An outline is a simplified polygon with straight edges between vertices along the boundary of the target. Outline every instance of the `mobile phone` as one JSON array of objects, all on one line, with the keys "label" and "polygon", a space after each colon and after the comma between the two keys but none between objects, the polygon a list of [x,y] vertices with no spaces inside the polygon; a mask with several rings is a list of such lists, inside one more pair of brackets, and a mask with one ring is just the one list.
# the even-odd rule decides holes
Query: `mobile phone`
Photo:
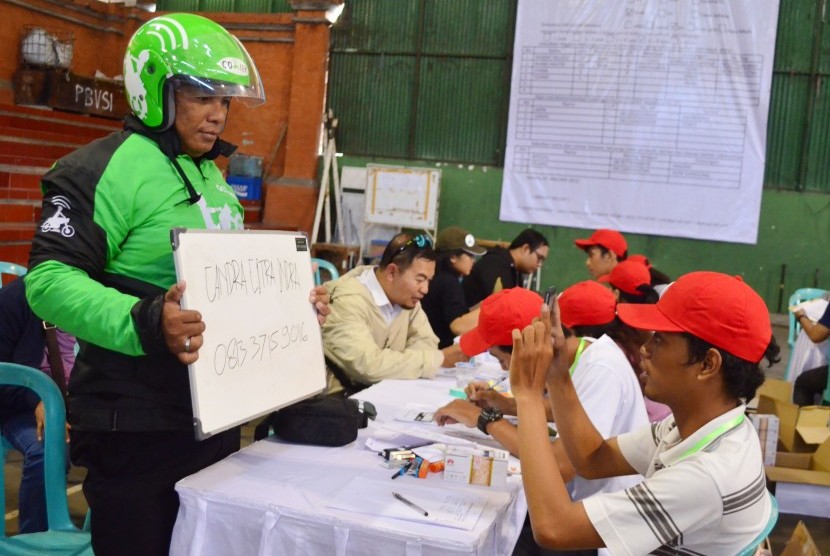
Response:
[{"label": "mobile phone", "polygon": [[544,301],[552,311],[553,303],[556,298],[557,289],[556,286],[550,286],[546,291],[544,295]]}]

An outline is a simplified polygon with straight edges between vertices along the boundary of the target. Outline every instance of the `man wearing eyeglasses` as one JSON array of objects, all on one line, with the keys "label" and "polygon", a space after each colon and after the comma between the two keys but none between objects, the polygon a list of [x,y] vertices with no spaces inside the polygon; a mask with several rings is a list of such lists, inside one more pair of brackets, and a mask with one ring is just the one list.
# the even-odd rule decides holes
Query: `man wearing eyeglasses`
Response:
[{"label": "man wearing eyeglasses", "polygon": [[526,228],[511,243],[507,249],[499,248],[490,249],[476,264],[470,274],[462,282],[466,301],[469,307],[473,307],[492,294],[505,289],[522,286],[525,275],[534,273],[541,267],[549,253],[549,244],[546,238],[539,232],[531,228]]},{"label": "man wearing eyeglasses", "polygon": [[424,234],[414,235],[403,233],[395,236],[386,247],[378,266],[359,266],[340,278],[326,284],[330,297],[331,313],[322,329],[324,350],[328,369],[328,393],[344,392],[347,396],[385,378],[405,379],[433,378],[440,367],[452,367],[457,362],[468,360],[457,345],[438,350],[438,341],[420,304],[435,273],[435,255],[430,238]]}]

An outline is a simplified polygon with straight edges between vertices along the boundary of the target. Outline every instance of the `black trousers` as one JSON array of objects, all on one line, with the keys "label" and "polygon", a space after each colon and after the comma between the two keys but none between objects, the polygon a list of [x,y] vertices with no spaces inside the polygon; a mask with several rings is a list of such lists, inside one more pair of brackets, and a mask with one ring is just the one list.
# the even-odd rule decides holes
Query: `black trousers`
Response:
[{"label": "black trousers", "polygon": [[815,398],[817,394],[820,398],[828,383],[828,366],[824,365],[816,368],[804,371],[798,376],[794,384],[793,399],[793,403],[801,406],[812,405],[816,403]]},{"label": "black trousers", "polygon": [[167,556],[180,501],[173,487],[177,481],[218,461],[239,449],[240,433],[238,427],[197,442],[192,432],[105,432],[71,431],[71,456],[74,464],[87,468],[87,475],[83,485],[83,490],[91,511],[92,546],[96,556]]}]

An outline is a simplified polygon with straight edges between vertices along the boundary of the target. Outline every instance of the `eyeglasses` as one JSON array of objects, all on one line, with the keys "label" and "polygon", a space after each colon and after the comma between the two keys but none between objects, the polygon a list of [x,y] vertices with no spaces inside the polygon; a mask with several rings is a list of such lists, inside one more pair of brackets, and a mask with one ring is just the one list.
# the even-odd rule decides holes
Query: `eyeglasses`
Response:
[{"label": "eyeglasses", "polygon": [[544,263],[545,259],[546,261],[546,256],[541,254],[536,250],[534,250],[533,253],[537,258],[540,263]]},{"label": "eyeglasses", "polygon": [[424,234],[417,234],[400,246],[381,261],[381,266],[387,265],[398,255],[409,248],[414,246],[418,249],[425,249],[433,246],[432,241],[428,235]]}]

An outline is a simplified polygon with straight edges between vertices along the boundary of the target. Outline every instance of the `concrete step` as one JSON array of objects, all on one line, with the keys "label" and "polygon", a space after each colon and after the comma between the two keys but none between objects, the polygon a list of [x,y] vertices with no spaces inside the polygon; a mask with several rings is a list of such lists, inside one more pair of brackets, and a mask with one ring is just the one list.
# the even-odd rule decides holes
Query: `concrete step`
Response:
[{"label": "concrete step", "polygon": [[16,137],[4,135],[0,131],[0,155],[30,156],[47,159],[54,161],[76,149],[78,145],[69,143],[50,142],[27,138]]},{"label": "concrete step", "polygon": [[48,109],[42,109],[13,105],[0,104],[0,127],[24,129],[36,131],[47,131],[91,138],[104,136],[113,131],[121,129],[123,125],[121,121],[108,119],[87,115],[82,115]]}]

